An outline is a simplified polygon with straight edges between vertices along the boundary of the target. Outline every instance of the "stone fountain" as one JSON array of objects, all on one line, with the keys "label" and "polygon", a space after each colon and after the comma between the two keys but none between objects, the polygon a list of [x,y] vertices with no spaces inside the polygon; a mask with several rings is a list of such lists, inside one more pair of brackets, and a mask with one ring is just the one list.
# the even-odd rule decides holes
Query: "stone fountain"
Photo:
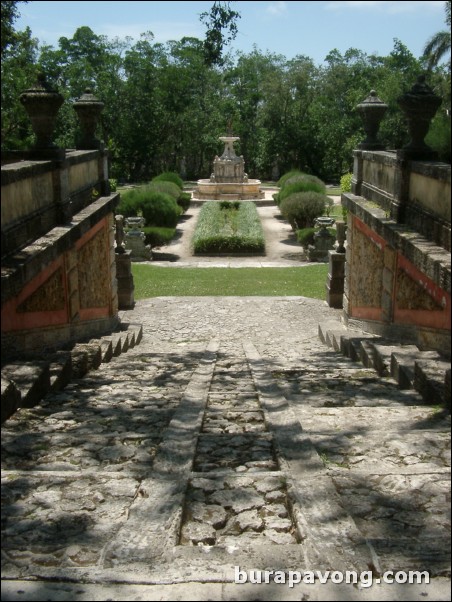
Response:
[{"label": "stone fountain", "polygon": [[225,145],[223,153],[220,157],[216,156],[213,165],[213,172],[209,179],[202,179],[197,181],[197,187],[194,192],[193,198],[203,200],[227,200],[264,199],[264,194],[260,187],[261,181],[256,179],[249,179],[244,170],[244,160],[243,156],[237,156],[234,149],[234,142],[238,141],[240,138],[236,136],[223,136],[219,138]]}]

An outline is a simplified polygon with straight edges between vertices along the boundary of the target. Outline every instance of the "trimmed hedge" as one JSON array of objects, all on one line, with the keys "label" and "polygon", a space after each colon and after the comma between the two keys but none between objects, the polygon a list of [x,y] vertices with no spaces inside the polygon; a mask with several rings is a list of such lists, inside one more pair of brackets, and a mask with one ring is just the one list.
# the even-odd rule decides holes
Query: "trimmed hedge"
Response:
[{"label": "trimmed hedge", "polygon": [[169,227],[174,228],[182,211],[173,196],[157,191],[151,186],[143,186],[126,192],[121,196],[121,200],[116,212],[127,217],[142,215],[144,218],[147,226],[152,226]]},{"label": "trimmed hedge", "polygon": [[326,194],[326,186],[323,181],[313,175],[304,173],[297,170],[292,170],[281,177],[278,183],[280,187],[280,191],[273,196],[276,204],[280,205],[283,199],[288,197],[290,195],[299,192],[307,192],[311,191]]},{"label": "trimmed hedge", "polygon": [[177,223],[180,214],[180,210],[174,198],[164,193],[158,192],[148,192],[141,203],[141,208],[142,214],[145,219],[146,225],[150,226],[171,227],[175,227]]},{"label": "trimmed hedge", "polygon": [[182,190],[183,186],[183,181],[177,173],[173,172],[164,172],[152,178],[152,182],[160,182],[162,181],[171,182],[177,185],[180,190]]},{"label": "trimmed hedge", "polygon": [[152,247],[159,247],[168,244],[174,237],[176,232],[176,228],[156,227],[152,226],[150,227],[144,227],[143,229],[145,236],[145,244],[149,244]]},{"label": "trimmed hedge", "polygon": [[181,193],[181,189],[175,184],[171,182],[167,181],[157,181],[153,180],[153,181],[146,185],[146,187],[149,191],[160,192],[171,195],[176,202]]},{"label": "trimmed hedge", "polygon": [[261,222],[254,203],[250,202],[239,203],[237,209],[234,203],[221,203],[217,201],[209,201],[202,207],[192,241],[193,250],[194,254],[205,253],[265,253],[265,242]]},{"label": "trimmed hedge", "polygon": [[280,209],[282,214],[289,222],[294,231],[309,227],[313,227],[315,218],[324,214],[327,199],[326,195],[316,192],[300,192],[290,195],[281,202]]}]

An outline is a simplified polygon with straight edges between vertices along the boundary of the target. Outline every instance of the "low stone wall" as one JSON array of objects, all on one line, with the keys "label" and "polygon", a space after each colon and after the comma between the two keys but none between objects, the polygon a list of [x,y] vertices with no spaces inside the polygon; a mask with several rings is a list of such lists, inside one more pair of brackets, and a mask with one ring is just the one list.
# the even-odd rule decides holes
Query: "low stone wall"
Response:
[{"label": "low stone wall", "polygon": [[[58,161],[45,160],[41,161],[27,159],[2,165],[2,197],[1,212],[2,234],[2,258],[8,256],[59,224],[67,223],[74,215],[98,197],[109,193],[108,184],[107,156],[105,152],[95,151],[74,151],[67,152],[62,160]],[[17,160],[22,155],[17,154]]]},{"label": "low stone wall", "polygon": [[356,323],[360,328],[386,337],[415,343],[424,349],[433,349],[449,353],[451,321],[451,278],[450,253],[425,238],[408,225],[399,223],[388,217],[388,212],[373,202],[353,194],[343,194],[342,203],[348,210],[348,221],[344,305],[344,315],[348,323]]},{"label": "low stone wall", "polygon": [[62,346],[109,332],[118,325],[118,300],[114,243],[114,211],[119,201],[119,194],[109,195],[106,156],[103,151],[72,151],[61,161],[27,161],[11,163],[2,167],[2,357],[8,358]]}]

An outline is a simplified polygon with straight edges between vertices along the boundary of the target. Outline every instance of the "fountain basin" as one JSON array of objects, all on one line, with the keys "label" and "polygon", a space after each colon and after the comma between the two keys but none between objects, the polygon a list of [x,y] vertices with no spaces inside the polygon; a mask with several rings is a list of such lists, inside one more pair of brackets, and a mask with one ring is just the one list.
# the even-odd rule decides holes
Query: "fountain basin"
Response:
[{"label": "fountain basin", "polygon": [[243,200],[262,199],[265,197],[264,192],[260,189],[261,181],[256,179],[250,179],[246,182],[213,182],[208,179],[202,179],[197,181],[197,187],[194,191],[192,198],[202,200]]}]

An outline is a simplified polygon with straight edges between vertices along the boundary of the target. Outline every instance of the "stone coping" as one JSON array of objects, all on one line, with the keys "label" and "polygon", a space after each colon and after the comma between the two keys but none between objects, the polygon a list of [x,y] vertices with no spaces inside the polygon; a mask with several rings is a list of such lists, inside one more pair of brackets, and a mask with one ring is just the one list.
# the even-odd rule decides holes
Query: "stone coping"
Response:
[{"label": "stone coping", "polygon": [[[451,178],[451,165],[437,161],[414,161],[402,160],[409,163],[410,171],[428,177],[450,182]],[[401,160],[397,155],[395,151],[373,151],[359,150],[354,152],[355,155],[360,154],[363,160],[388,165],[395,165],[400,164]]]},{"label": "stone coping", "polygon": [[19,153],[18,160],[1,166],[1,185],[3,186],[11,184],[18,181],[46,173],[62,167],[68,167],[98,158],[101,152],[103,156],[105,152],[94,150],[89,150],[85,151],[79,150],[71,150],[66,152],[65,158],[61,160],[51,160],[27,159],[25,154],[22,159]]}]

